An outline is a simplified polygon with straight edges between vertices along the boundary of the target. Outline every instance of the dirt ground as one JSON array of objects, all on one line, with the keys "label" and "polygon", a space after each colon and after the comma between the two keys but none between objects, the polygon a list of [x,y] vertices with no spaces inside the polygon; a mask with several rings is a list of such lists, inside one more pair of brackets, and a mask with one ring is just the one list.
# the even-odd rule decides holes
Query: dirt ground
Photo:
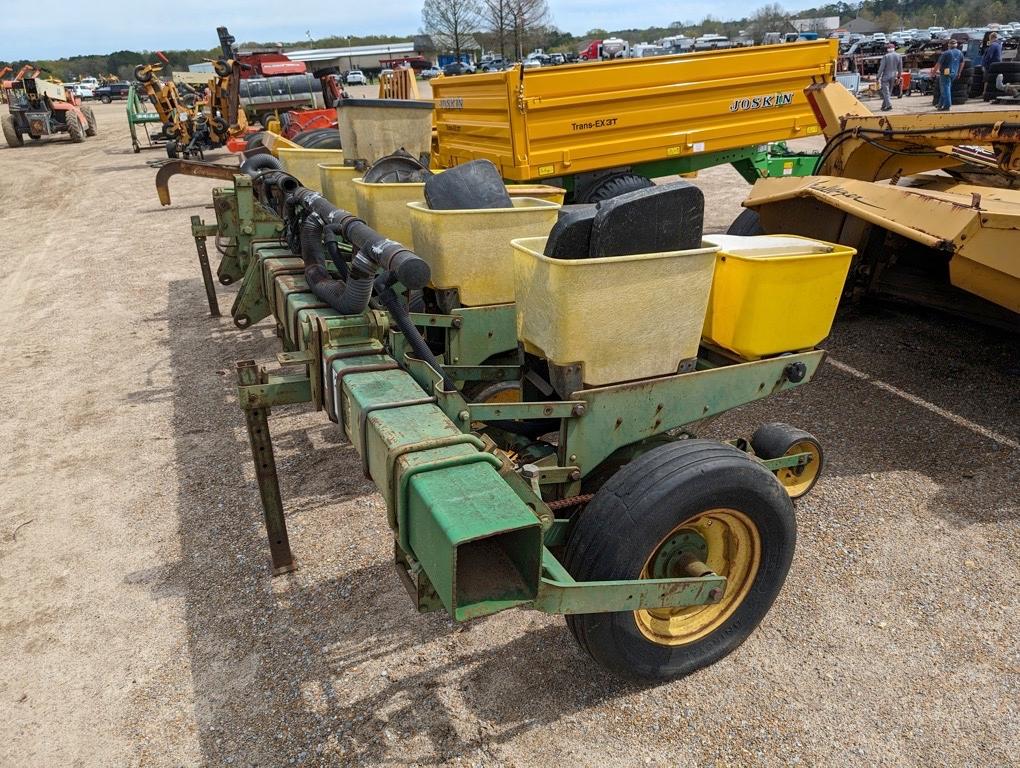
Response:
[{"label": "dirt ground", "polygon": [[[1,152],[0,338],[6,362],[0,384],[0,658],[0,764],[7,766],[435,766],[1020,766],[1020,354],[1015,337],[922,311],[873,305],[841,316],[829,342],[830,361],[812,386],[728,414],[713,424],[710,437],[748,434],[764,420],[785,420],[817,434],[827,450],[828,472],[811,496],[798,503],[799,547],[787,584],[766,621],[735,654],[687,679],[653,688],[612,680],[577,650],[561,619],[515,610],[460,626],[439,615],[415,615],[394,571],[383,505],[331,423],[305,408],[279,408],[272,419],[292,544],[302,566],[295,574],[271,580],[249,449],[234,390],[233,362],[240,359],[272,360],[278,346],[266,323],[240,333],[227,318],[209,318],[189,230],[190,215],[210,218],[210,181],[175,177],[172,208],[160,209],[147,163],[161,153],[131,154],[123,105],[96,106],[101,136],[77,146],[61,140]],[[719,231],[733,218],[748,187],[730,168],[702,173],[710,229]],[[897,108],[924,109],[923,99],[906,99]]]}]

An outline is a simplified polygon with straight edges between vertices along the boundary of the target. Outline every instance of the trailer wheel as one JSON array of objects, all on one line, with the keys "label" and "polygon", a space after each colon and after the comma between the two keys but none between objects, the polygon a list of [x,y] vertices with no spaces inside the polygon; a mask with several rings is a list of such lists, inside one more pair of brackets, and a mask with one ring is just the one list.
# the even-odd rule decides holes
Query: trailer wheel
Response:
[{"label": "trailer wheel", "polygon": [[6,141],[9,147],[14,148],[23,146],[24,142],[22,135],[17,129],[15,125],[13,115],[7,114],[0,117],[0,125]]},{"label": "trailer wheel", "polygon": [[679,609],[659,609],[567,616],[567,623],[579,645],[601,665],[626,678],[660,680],[687,675],[720,659],[736,649],[762,620],[780,591],[792,561],[797,534],[792,501],[766,467],[735,447],[707,440],[681,440],[648,451],[620,470],[602,487],[578,519],[564,549],[564,565],[575,579],[584,581],[687,576],[680,568],[681,554],[689,552],[728,582],[719,602]]},{"label": "trailer wheel", "polygon": [[97,135],[97,122],[93,110],[88,106],[82,106],[81,110],[87,121],[87,126],[85,130],[85,135],[89,137],[93,137]]},{"label": "trailer wheel", "polygon": [[761,235],[765,234],[760,221],[760,217],[757,211],[752,209],[744,209],[730,225],[726,234],[730,235],[749,236]]},{"label": "trailer wheel", "polygon": [[773,422],[760,425],[751,438],[751,446],[757,456],[764,459],[772,459],[799,453],[811,453],[811,462],[801,467],[776,470],[776,476],[793,500],[805,495],[813,488],[820,476],[824,467],[824,453],[820,443],[812,434],[783,423]]},{"label": "trailer wheel", "polygon": [[600,181],[587,191],[583,199],[577,202],[582,203],[598,203],[624,194],[653,186],[652,181],[636,174],[628,173],[622,173]]},{"label": "trailer wheel", "polygon": [[68,133],[72,142],[77,143],[83,142],[85,137],[85,130],[75,113],[68,111],[65,119]]},{"label": "trailer wheel", "polygon": [[[147,71],[144,64],[139,64],[134,69],[134,74],[137,81],[141,83],[145,83],[151,81],[153,77],[152,71]],[[104,102],[108,103],[108,102],[104,96]]]}]

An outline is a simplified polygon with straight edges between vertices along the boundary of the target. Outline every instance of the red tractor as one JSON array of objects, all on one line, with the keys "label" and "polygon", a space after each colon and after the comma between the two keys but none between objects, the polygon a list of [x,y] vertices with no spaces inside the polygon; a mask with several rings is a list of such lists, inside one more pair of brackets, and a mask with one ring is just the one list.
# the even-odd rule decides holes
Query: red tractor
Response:
[{"label": "red tractor", "polygon": [[0,125],[7,143],[11,148],[23,146],[26,133],[33,140],[62,133],[68,134],[73,142],[82,142],[86,136],[95,136],[97,125],[95,117],[90,107],[81,105],[80,99],[60,84],[36,77],[27,77],[14,82],[9,92],[8,113],[0,117]]}]

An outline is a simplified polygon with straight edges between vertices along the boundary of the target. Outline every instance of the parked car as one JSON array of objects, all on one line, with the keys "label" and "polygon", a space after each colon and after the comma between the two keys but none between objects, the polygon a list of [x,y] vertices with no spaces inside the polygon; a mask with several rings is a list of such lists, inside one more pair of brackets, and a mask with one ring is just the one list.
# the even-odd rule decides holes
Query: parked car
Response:
[{"label": "parked car", "polygon": [[103,103],[107,104],[114,100],[127,100],[131,83],[125,82],[118,82],[103,85],[97,88],[93,94],[94,98],[99,100]]},{"label": "parked car", "polygon": [[80,99],[88,99],[93,98],[93,90],[84,86],[78,82],[70,82],[68,83],[63,83],[65,89]]},{"label": "parked car", "polygon": [[503,58],[494,58],[489,60],[483,60],[480,65],[481,71],[484,72],[492,72],[503,71],[507,69],[509,65]]},{"label": "parked car", "polygon": [[443,67],[443,73],[447,76],[453,76],[474,73],[474,69],[471,65],[461,62],[455,61],[448,64]]},{"label": "parked car", "polygon": [[368,81],[362,70],[351,70],[346,74],[345,83],[348,85],[367,85]]},{"label": "parked car", "polygon": [[428,80],[440,75],[444,73],[440,68],[436,67],[429,67],[429,68],[422,70],[420,74],[423,79]]}]

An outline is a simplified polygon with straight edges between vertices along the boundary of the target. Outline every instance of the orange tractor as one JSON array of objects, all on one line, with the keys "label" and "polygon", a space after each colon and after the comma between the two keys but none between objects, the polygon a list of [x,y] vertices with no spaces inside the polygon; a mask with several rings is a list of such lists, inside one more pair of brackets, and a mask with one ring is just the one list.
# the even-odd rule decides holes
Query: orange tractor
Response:
[{"label": "orange tractor", "polygon": [[82,105],[80,99],[60,84],[34,76],[14,80],[8,90],[8,113],[0,117],[0,125],[7,143],[11,148],[23,146],[25,134],[33,140],[66,133],[74,143],[84,141],[86,136],[95,136],[97,131],[96,119],[90,107]]}]

